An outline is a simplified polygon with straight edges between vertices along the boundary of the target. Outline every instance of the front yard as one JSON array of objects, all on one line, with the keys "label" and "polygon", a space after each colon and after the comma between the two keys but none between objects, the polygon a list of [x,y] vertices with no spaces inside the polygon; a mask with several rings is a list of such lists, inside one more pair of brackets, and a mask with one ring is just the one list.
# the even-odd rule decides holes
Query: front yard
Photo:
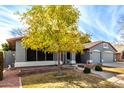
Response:
[{"label": "front yard", "polygon": [[120,86],[113,85],[112,83],[111,83],[107,81],[106,80],[99,77],[97,77],[91,74],[83,74],[82,72],[78,72],[74,70],[64,70],[62,71],[66,74],[63,76],[56,76],[57,71],[44,73],[38,74],[34,74],[26,76],[22,76],[22,87],[25,88],[115,88]]}]

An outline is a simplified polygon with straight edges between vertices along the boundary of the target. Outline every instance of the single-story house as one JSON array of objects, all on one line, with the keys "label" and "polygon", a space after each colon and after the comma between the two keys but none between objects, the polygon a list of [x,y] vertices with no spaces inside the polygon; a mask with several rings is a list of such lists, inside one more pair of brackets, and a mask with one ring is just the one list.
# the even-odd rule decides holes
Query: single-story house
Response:
[{"label": "single-story house", "polygon": [[113,46],[115,47],[118,52],[116,54],[116,60],[119,61],[124,61],[124,45],[122,44],[114,44]]},{"label": "single-story house", "polygon": [[[93,42],[84,44],[84,52],[83,54],[79,53],[75,54],[76,53],[65,53],[65,52],[61,54],[61,63],[65,64],[69,62],[72,64],[81,63],[86,63],[87,61],[91,61],[92,64],[94,64],[106,62],[115,62],[115,54],[117,51],[110,43],[102,41],[95,41],[97,42]],[[57,54],[55,53],[44,53],[41,51],[36,51],[22,47],[21,42],[22,37],[17,37],[13,38],[7,39],[7,43],[8,42],[11,49],[14,50],[15,50],[15,67],[19,67],[34,66],[38,66],[51,65],[55,65],[59,64],[57,62]]]}]

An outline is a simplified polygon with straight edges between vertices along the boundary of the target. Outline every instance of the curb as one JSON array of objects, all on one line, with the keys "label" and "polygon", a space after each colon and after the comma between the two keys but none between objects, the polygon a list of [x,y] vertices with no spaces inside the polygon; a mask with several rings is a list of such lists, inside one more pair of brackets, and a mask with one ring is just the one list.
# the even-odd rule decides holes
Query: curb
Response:
[{"label": "curb", "polygon": [[[19,76],[19,88],[22,88],[21,76],[20,78]],[[19,71],[20,73],[20,70]]]},{"label": "curb", "polygon": [[19,76],[19,88],[22,88],[21,76],[20,78]]}]

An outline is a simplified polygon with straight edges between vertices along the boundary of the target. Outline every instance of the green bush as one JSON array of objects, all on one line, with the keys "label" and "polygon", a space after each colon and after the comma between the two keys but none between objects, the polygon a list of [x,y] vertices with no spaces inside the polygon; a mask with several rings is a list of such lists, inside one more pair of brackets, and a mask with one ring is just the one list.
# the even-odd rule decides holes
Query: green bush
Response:
[{"label": "green bush", "polygon": [[85,67],[83,71],[85,73],[91,73],[91,69],[87,67]]},{"label": "green bush", "polygon": [[102,67],[98,65],[96,67],[95,65],[95,70],[98,71],[102,71]]},{"label": "green bush", "polygon": [[2,49],[3,51],[7,51],[10,50],[9,47],[8,43],[3,43],[2,45],[1,43]]}]

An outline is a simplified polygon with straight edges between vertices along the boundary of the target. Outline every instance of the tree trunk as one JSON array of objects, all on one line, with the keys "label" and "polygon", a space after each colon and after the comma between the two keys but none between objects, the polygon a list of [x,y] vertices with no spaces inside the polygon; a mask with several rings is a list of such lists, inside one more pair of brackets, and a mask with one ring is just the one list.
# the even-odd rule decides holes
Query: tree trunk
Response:
[{"label": "tree trunk", "polygon": [[61,62],[61,52],[58,52],[57,55],[58,67],[62,66],[61,65],[60,60]]},{"label": "tree trunk", "polygon": [[62,71],[61,58],[61,52],[58,52],[57,55],[58,67],[59,68],[57,76],[58,75],[59,76],[63,76],[64,74]]}]

